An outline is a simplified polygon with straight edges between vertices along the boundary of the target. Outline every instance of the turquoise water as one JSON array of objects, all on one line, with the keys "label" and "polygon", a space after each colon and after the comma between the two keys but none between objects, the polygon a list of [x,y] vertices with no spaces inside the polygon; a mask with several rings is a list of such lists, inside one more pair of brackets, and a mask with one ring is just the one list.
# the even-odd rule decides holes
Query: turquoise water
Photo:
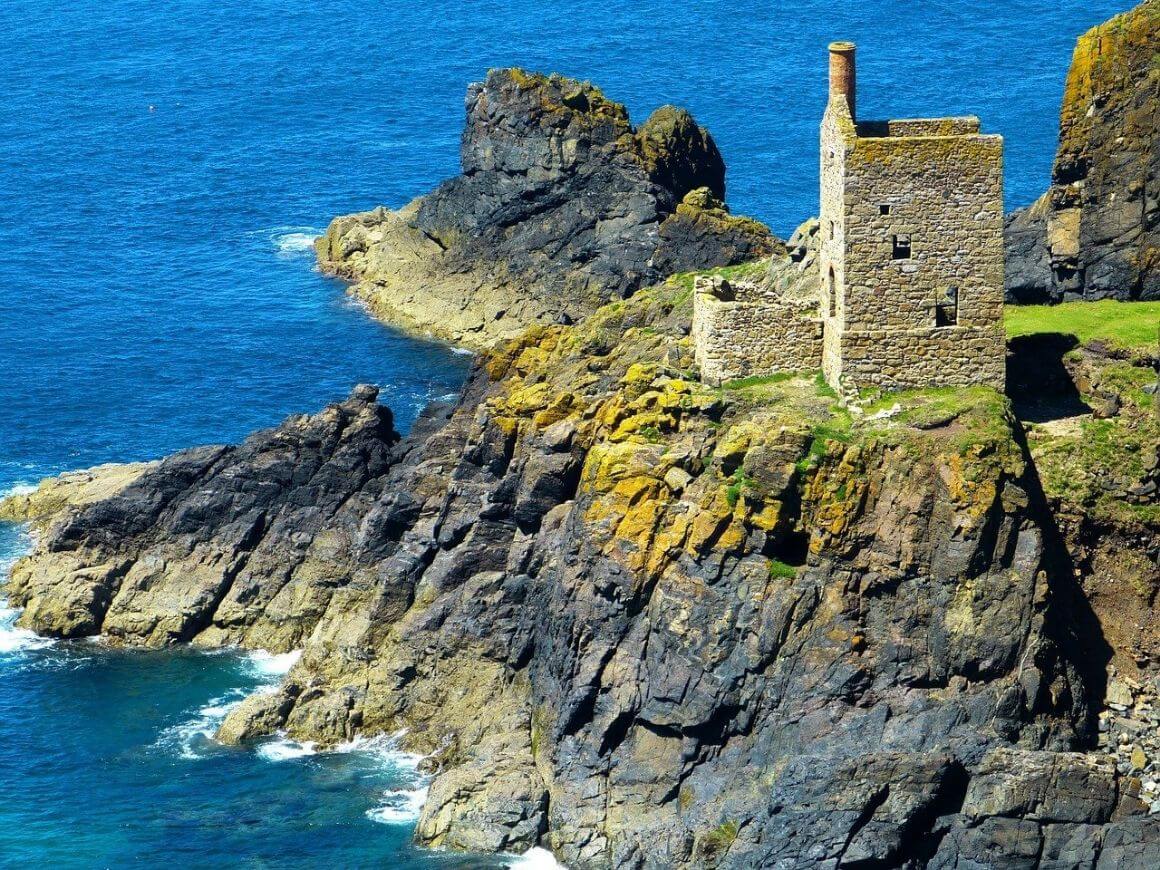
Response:
[{"label": "turquoise water", "polygon": [[[313,269],[309,241],[334,214],[405,201],[456,170],[464,88],[490,65],[513,64],[591,78],[641,120],[662,102],[686,104],[714,133],[727,159],[730,201],[785,234],[816,209],[816,127],[824,98],[824,43],[839,36],[860,42],[859,105],[863,116],[979,113],[986,128],[1007,135],[1008,206],[1030,203],[1048,182],[1061,86],[1075,35],[1127,5],[1103,2],[797,2],[792,4],[491,2],[293,4],[272,0],[227,4],[205,0],[74,0],[61,4],[7,0],[0,7],[0,249],[0,490],[96,462],[150,458],[191,444],[224,441],[343,396],[356,381],[377,382],[405,428],[425,401],[455,392],[470,362],[461,354],[381,328]],[[11,628],[13,613],[0,614],[0,865],[103,866],[394,867],[479,866],[479,862],[412,850],[408,843],[421,784],[410,760],[382,742],[325,755],[279,741],[255,751],[224,750],[206,737],[231,701],[276,677],[285,660],[227,654],[116,652],[91,644],[45,644]],[[28,545],[18,529],[0,528],[0,555],[9,558]]]}]

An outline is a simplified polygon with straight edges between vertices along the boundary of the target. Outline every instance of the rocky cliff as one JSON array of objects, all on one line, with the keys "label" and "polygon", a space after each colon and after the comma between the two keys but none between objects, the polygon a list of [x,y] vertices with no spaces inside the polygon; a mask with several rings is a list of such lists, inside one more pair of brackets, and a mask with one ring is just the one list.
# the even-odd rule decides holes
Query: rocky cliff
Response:
[{"label": "rocky cliff", "polygon": [[[185,641],[305,651],[279,691],[246,700],[223,724],[221,739],[244,742],[278,730],[327,745],[364,733],[407,729],[406,746],[424,753],[433,780],[416,836],[426,844],[457,849],[519,851],[540,842],[573,867],[716,866],[1155,866],[1160,827],[1137,796],[1141,785],[1095,748],[1106,650],[1007,400],[987,389],[885,395],[851,413],[813,378],[767,378],[707,389],[691,375],[688,277],[605,307],[579,325],[538,327],[484,357],[455,408],[430,408],[408,438],[400,440],[370,387],[314,416],[294,418],[235,447],[201,448],[166,459],[108,500],[65,510],[15,570],[7,591],[31,628],[68,637],[102,632],[116,642],[156,646]],[[789,279],[800,268],[786,257],[769,280]]]},{"label": "rocky cliff", "polygon": [[1059,145],[1050,189],[1039,202],[1008,217],[1007,289],[1012,301],[1041,301],[1067,299],[1160,299],[1160,0],[1145,0],[1139,6],[1085,33],[1077,42],[1062,101]]},{"label": "rocky cliff", "polygon": [[627,111],[590,84],[502,68],[468,89],[461,149],[462,174],[396,212],[383,209],[336,219],[316,245],[322,269],[354,281],[353,291],[386,321],[478,348],[514,335],[532,323],[576,320],[612,298],[624,297],[675,272],[740,262],[769,254],[778,244],[762,223],[730,215],[725,206],[725,165],[711,136],[685,110],[662,106],[639,128],[632,127]]}]

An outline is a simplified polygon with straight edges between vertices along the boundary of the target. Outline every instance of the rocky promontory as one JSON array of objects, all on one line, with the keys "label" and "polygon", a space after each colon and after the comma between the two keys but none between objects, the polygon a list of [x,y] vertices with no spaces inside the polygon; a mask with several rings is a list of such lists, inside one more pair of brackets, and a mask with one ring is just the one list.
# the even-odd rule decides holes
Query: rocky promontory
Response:
[{"label": "rocky promontory", "polygon": [[468,89],[461,152],[462,173],[396,212],[383,208],[334,220],[316,247],[322,269],[355,282],[352,290],[387,322],[480,349],[536,323],[577,320],[611,299],[622,298],[675,272],[738,263],[767,255],[780,244],[760,222],[731,215],[725,207],[725,165],[712,137],[686,111],[665,105],[635,129],[624,106],[608,99],[595,86],[566,78],[498,68]]},{"label": "rocky promontory", "polygon": [[[706,385],[695,370],[690,329],[694,275],[669,273],[708,266],[723,283],[742,277],[805,296],[816,294],[818,222],[806,222],[785,250],[764,228],[724,210],[724,169],[711,138],[682,111],[664,108],[638,129],[591,85],[503,69],[469,91],[462,175],[406,207],[337,219],[319,242],[319,256],[387,319],[486,348],[455,403],[431,405],[404,438],[372,386],[233,445],[192,448],[147,466],[110,470],[3,503],[0,514],[41,524],[34,551],[16,564],[5,590],[26,628],[68,639],[100,634],[113,645],[234,647],[303,652],[280,686],[243,700],[222,723],[218,740],[249,744],[279,733],[326,748],[361,735],[398,734],[431,779],[415,839],[441,849],[512,853],[543,845],[571,868],[719,867],[1150,868],[1160,865],[1160,424],[1153,324],[1109,323],[1099,305],[1053,306],[1024,328],[1010,322],[1008,395],[986,388],[860,394],[843,403],[818,377],[786,374]],[[1079,256],[1097,256],[1100,240],[1081,235]],[[1058,220],[1046,199],[1027,219]]]},{"label": "rocky promontory", "polygon": [[[432,407],[402,440],[372,389],[229,447],[203,448],[171,456],[106,501],[65,510],[16,569],[7,590],[27,626],[64,637],[103,633],[114,642],[159,646],[179,642],[304,650],[282,687],[236,707],[222,727],[221,739],[251,742],[276,731],[329,746],[358,734],[402,731],[433,779],[416,837],[428,845],[476,851],[520,851],[540,843],[572,867],[987,866],[999,858],[1024,866],[1153,866],[1160,831],[1134,769],[1097,748],[1108,649],[1077,578],[1053,499],[1006,399],[987,389],[896,393],[848,409],[812,377],[753,379],[710,389],[691,372],[689,280],[682,277],[604,307],[580,324],[537,327],[483,357],[455,407]],[[801,264],[786,257],[747,270],[779,282],[798,280]]]},{"label": "rocky promontory", "polygon": [[1051,187],[1037,203],[1008,217],[1007,290],[1011,301],[1032,302],[1080,299],[1160,300],[1160,0],[1146,0],[1130,11],[1094,28],[1078,39],[1062,100],[1059,148],[1054,163]]}]

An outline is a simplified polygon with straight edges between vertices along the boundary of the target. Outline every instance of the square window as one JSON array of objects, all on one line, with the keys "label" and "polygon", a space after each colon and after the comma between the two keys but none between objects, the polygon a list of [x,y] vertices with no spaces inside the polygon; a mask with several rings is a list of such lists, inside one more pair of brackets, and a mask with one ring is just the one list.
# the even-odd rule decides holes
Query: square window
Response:
[{"label": "square window", "polygon": [[879,204],[879,211],[880,215],[889,215],[891,211],[891,206],[888,204]]},{"label": "square window", "polygon": [[892,256],[895,260],[911,258],[912,253],[911,246],[911,239],[910,235],[893,235],[893,247]]},{"label": "square window", "polygon": [[944,298],[935,302],[935,327],[949,327],[958,325],[958,292],[956,287],[947,288]]}]

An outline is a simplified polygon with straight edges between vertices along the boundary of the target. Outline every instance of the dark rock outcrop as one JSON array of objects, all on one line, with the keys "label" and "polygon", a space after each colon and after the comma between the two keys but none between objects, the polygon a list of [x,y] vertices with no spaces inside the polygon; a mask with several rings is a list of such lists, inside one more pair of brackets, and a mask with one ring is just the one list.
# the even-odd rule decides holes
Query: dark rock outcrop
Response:
[{"label": "dark rock outcrop", "polygon": [[330,602],[338,563],[355,530],[340,525],[357,501],[374,498],[374,483],[391,464],[396,435],[390,411],[376,403],[377,390],[363,385],[347,400],[313,416],[292,417],[277,429],[258,433],[236,447],[212,446],[183,451],[150,468],[111,498],[71,510],[47,531],[42,547],[53,556],[46,564],[34,560],[15,569],[7,590],[11,600],[26,608],[22,619],[42,633],[71,638],[101,631],[112,639],[154,646],[193,641],[206,645],[242,644],[283,650],[300,645]]},{"label": "dark rock outcrop", "polygon": [[380,210],[336,219],[316,247],[321,265],[329,271],[358,282],[354,289],[385,320],[482,348],[535,322],[553,323],[562,313],[575,320],[612,298],[624,297],[676,271],[735,263],[769,254],[777,243],[762,223],[730,215],[724,206],[726,168],[712,137],[683,110],[665,106],[635,130],[623,105],[610,101],[592,84],[502,68],[468,89],[461,153],[462,173],[399,211]]},{"label": "dark rock outcrop", "polygon": [[329,745],[360,733],[407,731],[407,747],[426,753],[433,780],[416,836],[424,843],[457,849],[518,851],[541,842],[573,867],[1043,866],[1149,866],[1147,847],[1160,832],[1111,760],[1080,751],[1094,745],[1100,652],[1077,629],[1083,610],[1004,400],[984,390],[956,404],[917,395],[890,412],[852,423],[808,377],[718,392],[680,376],[690,361],[687,293],[676,283],[605,308],[578,326],[538,328],[485,358],[454,411],[432,410],[402,442],[367,388],[314,417],[295,418],[234,448],[207,448],[170,457],[112,499],[65,512],[16,570],[9,591],[31,627],[71,636],[103,631],[124,643],[231,643],[304,652],[281,688],[237,707],[222,728],[222,739],[249,740],[276,730]]},{"label": "dark rock outcrop", "polygon": [[1079,299],[1160,300],[1160,61],[1160,0],[1145,0],[1138,7],[1085,33],[1077,42],[1062,102],[1059,146],[1054,165],[1051,188],[1040,202],[1008,218],[1007,287],[1010,301],[1053,301]]}]

